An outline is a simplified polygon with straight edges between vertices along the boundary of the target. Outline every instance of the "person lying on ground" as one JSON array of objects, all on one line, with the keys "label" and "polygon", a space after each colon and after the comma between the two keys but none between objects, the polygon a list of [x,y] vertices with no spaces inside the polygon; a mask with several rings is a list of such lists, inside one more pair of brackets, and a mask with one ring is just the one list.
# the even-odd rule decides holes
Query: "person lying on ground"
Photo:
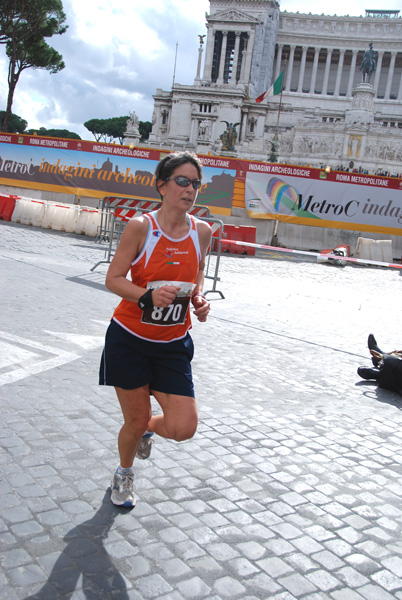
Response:
[{"label": "person lying on ground", "polygon": [[398,393],[402,396],[402,351],[396,350],[389,352],[385,352],[379,348],[376,340],[373,334],[369,334],[368,339],[368,346],[372,359],[373,367],[360,366],[357,370],[358,375],[365,380],[375,380],[378,386]]}]

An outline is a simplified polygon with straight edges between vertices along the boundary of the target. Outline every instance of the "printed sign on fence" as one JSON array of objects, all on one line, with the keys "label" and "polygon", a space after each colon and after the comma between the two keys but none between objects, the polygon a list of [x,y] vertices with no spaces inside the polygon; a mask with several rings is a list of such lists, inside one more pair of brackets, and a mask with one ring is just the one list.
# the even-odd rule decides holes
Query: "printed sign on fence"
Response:
[{"label": "printed sign on fence", "polygon": [[[334,180],[323,180],[311,177],[309,172],[298,177],[248,171],[246,178],[245,200],[248,217],[260,219],[277,219],[283,221],[315,226],[373,231],[380,230],[396,235],[402,235],[401,227],[402,221],[402,191],[398,189],[387,189],[390,179],[339,173],[331,173]],[[368,179],[367,183],[361,184],[361,179]],[[343,181],[346,176],[350,181]],[[337,180],[340,175],[341,181]]]},{"label": "printed sign on fence", "polygon": [[[128,147],[72,140],[62,140],[9,134],[1,137],[0,146],[0,183],[4,184],[101,198],[112,195],[150,199],[161,199],[156,189],[154,173],[157,163],[166,153],[154,150],[132,149]],[[236,168],[232,160],[212,161],[205,157],[203,161],[203,182],[198,195],[197,204],[208,206],[210,210],[218,214],[230,214],[236,173]]]}]

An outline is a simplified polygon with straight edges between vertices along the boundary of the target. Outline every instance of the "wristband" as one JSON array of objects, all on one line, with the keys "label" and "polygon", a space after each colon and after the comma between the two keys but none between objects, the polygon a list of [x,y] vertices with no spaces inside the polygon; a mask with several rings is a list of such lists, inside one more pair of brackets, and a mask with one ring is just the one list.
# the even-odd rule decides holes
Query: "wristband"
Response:
[{"label": "wristband", "polygon": [[149,289],[146,293],[141,296],[138,301],[138,305],[142,311],[153,307],[152,293],[153,289]]}]

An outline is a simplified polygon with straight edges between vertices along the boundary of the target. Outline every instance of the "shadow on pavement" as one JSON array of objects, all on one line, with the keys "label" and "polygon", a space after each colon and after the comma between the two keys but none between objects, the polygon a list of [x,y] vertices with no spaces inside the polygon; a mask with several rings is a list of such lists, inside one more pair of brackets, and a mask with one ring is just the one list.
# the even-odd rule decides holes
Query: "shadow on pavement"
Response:
[{"label": "shadow on pavement", "polygon": [[108,289],[106,288],[105,283],[105,273],[86,273],[86,274],[68,277],[67,276],[65,280],[84,285],[110,293]]},{"label": "shadow on pavement", "polygon": [[366,388],[363,393],[366,397],[376,401],[394,406],[399,410],[402,410],[402,397],[395,392],[385,389],[378,387],[376,382],[372,380],[363,380],[356,383],[356,387]]},{"label": "shadow on pavement", "polygon": [[57,560],[46,583],[38,592],[25,598],[25,600],[53,600],[57,598],[70,599],[75,592],[78,580],[82,575],[82,588],[84,596],[89,600],[112,597],[118,600],[128,600],[127,588],[124,579],[112,561],[103,544],[116,517],[132,510],[114,506],[110,500],[110,488],[105,494],[100,508],[91,519],[80,524],[68,532],[63,539],[67,542],[67,545]]}]

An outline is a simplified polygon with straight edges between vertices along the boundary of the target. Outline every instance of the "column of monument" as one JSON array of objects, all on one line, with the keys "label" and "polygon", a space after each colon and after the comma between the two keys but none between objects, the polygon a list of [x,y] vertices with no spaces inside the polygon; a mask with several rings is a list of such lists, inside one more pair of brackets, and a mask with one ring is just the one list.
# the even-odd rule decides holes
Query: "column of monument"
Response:
[{"label": "column of monument", "polygon": [[380,75],[384,53],[384,51],[379,51],[377,54],[377,62],[375,78],[374,83],[374,88],[376,91],[378,97],[378,88]]},{"label": "column of monument", "polygon": [[243,83],[248,82],[250,78],[251,64],[254,45],[255,36],[255,32],[256,31],[252,30],[249,35],[249,39],[248,42],[246,55],[245,59],[245,63],[243,75]]},{"label": "column of monument", "polygon": [[236,38],[235,39],[235,44],[233,60],[232,65],[232,71],[231,75],[230,84],[232,86],[236,85],[237,71],[238,61],[239,57],[240,39],[241,32],[236,31],[235,34]]},{"label": "column of monument", "polygon": [[294,59],[295,45],[291,45],[290,47],[290,51],[286,81],[285,89],[286,91],[290,91],[291,80],[292,76],[293,67]]},{"label": "column of monument", "polygon": [[321,49],[322,48],[315,48],[315,51],[313,63],[312,74],[310,86],[310,93],[314,94],[315,92],[315,88],[317,73],[319,56]]},{"label": "column of monument", "polygon": [[388,99],[390,98],[390,94],[395,65],[396,57],[397,53],[396,51],[392,51],[391,56],[391,60],[387,79],[386,88],[384,96],[384,99]]},{"label": "column of monument", "polygon": [[327,48],[327,52],[326,63],[325,68],[323,85],[322,92],[323,95],[326,95],[327,93],[329,74],[333,49],[331,48]]},{"label": "column of monument", "polygon": [[204,36],[199,35],[200,41],[198,60],[196,77],[195,78],[195,83],[196,83],[200,82],[201,64],[202,60],[203,46],[203,40]]},{"label": "column of monument", "polygon": [[401,77],[398,91],[397,98],[398,100],[402,100],[402,75],[401,73]]},{"label": "column of monument", "polygon": [[213,54],[215,42],[215,31],[211,29],[211,26],[207,24],[207,32],[208,30],[207,38],[207,42],[205,56],[203,76],[203,80],[211,81],[212,72],[212,68]]},{"label": "column of monument", "polygon": [[224,71],[226,55],[227,41],[228,31],[223,31],[222,34],[223,34],[221,52],[219,68],[217,83],[219,84],[223,84],[224,80]]},{"label": "column of monument", "polygon": [[297,92],[302,92],[303,90],[303,84],[305,71],[306,57],[308,48],[307,46],[303,46],[302,51],[302,55],[300,69],[297,88]]},{"label": "column of monument", "polygon": [[339,59],[337,71],[335,87],[334,92],[334,96],[339,96],[341,79],[344,61],[345,49],[340,49]]},{"label": "column of monument", "polygon": [[275,81],[279,75],[281,71],[281,65],[283,48],[283,44],[279,44],[278,47],[277,58],[275,72]]},{"label": "column of monument", "polygon": [[352,50],[352,58],[350,71],[349,76],[347,91],[347,97],[351,97],[352,93],[354,80],[356,64],[358,50]]}]

